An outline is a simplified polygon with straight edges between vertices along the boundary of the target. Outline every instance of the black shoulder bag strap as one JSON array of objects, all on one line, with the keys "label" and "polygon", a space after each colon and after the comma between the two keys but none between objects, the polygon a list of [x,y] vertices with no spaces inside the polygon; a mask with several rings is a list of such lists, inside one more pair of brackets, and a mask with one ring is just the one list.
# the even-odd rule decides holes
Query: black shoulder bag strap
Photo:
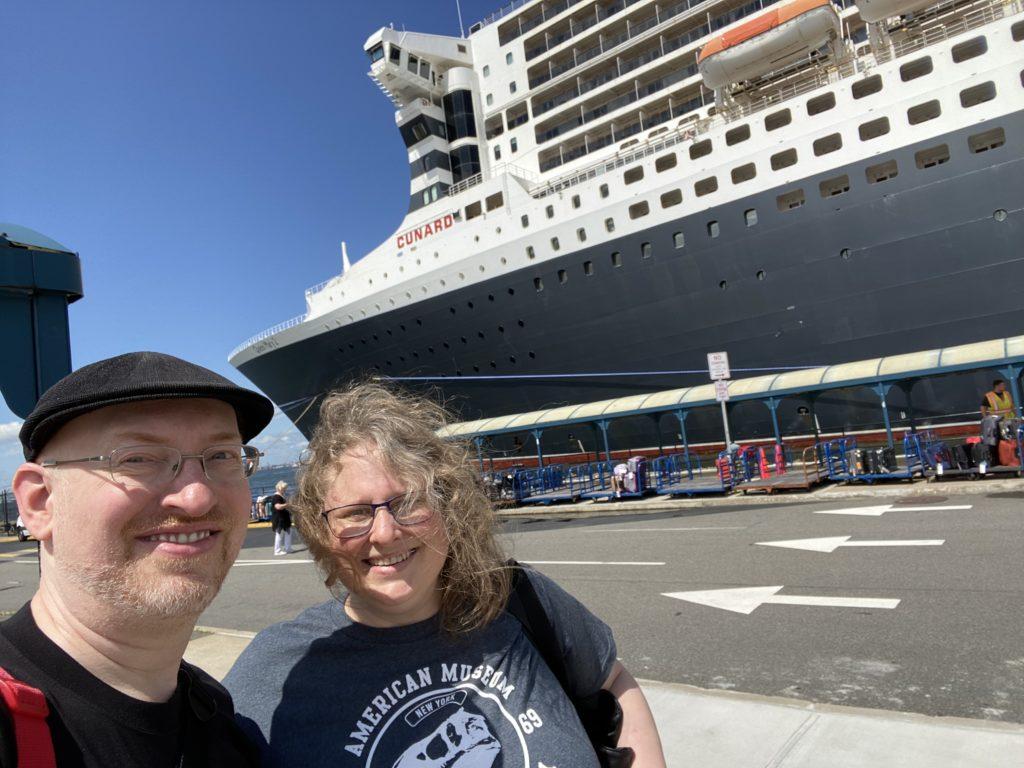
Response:
[{"label": "black shoulder bag strap", "polygon": [[623,713],[618,702],[610,692],[603,689],[586,696],[575,694],[569,684],[568,669],[554,628],[522,565],[513,559],[507,562],[512,569],[512,582],[507,611],[520,622],[525,632],[570,699],[576,710],[598,757],[601,768],[631,768],[635,755],[631,748],[617,746],[622,726]]}]

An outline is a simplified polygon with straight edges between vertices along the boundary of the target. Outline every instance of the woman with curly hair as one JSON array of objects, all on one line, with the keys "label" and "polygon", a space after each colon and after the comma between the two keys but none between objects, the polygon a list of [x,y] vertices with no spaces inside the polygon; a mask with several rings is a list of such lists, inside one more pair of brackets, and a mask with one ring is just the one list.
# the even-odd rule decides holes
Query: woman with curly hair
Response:
[{"label": "woman with curly hair", "polygon": [[378,383],[361,383],[331,394],[325,399],[291,505],[294,520],[334,598],[256,636],[225,679],[243,726],[262,747],[266,766],[301,766],[503,768],[517,767],[597,768],[600,763],[571,700],[609,690],[623,709],[621,745],[635,749],[637,768],[665,766],[651,712],[636,682],[617,660],[612,630],[553,582],[530,568],[520,572],[548,618],[564,668],[560,684],[521,621],[507,611],[514,573],[494,537],[495,517],[465,446],[441,437],[447,420],[443,409],[428,399],[397,392]]}]

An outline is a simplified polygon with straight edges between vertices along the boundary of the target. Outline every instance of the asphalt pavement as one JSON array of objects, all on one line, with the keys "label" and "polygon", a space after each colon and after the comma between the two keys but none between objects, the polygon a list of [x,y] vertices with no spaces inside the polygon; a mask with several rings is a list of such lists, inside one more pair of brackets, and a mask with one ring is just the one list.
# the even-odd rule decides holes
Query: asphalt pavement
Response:
[{"label": "asphalt pavement", "polygon": [[[1024,565],[1024,484],[1002,482],[970,488],[914,487],[901,492],[861,490],[840,496],[729,499],[715,504],[683,504],[638,513],[628,505],[530,511],[507,518],[501,538],[510,554],[555,578],[613,628],[623,663],[644,683],[673,766],[1024,766]],[[289,557],[273,557],[271,531],[254,528],[219,597],[202,616],[189,655],[221,675],[255,632],[328,597],[302,545]],[[32,594],[37,573],[31,546],[14,543],[0,545],[0,611],[13,611]]]}]

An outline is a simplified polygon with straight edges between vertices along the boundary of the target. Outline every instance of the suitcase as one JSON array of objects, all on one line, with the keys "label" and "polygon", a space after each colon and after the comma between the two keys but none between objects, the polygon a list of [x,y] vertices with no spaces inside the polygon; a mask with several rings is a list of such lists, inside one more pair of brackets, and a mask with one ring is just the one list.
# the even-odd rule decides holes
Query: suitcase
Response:
[{"label": "suitcase", "polygon": [[884,473],[886,472],[890,473],[898,470],[895,448],[886,447],[878,450],[878,458],[879,470]]},{"label": "suitcase", "polygon": [[878,453],[874,450],[868,450],[866,449],[861,451],[861,459],[864,474],[879,474],[878,459]]},{"label": "suitcase", "polygon": [[958,468],[963,469],[970,469],[974,467],[972,456],[972,444],[965,444],[958,446],[954,446],[953,451],[958,464]]},{"label": "suitcase", "polygon": [[987,466],[991,464],[991,452],[988,445],[979,442],[971,444],[971,458],[974,465],[980,468],[983,463]]},{"label": "suitcase", "polygon": [[999,441],[998,450],[999,465],[1004,466],[1020,466],[1020,459],[1017,453],[1017,446],[1016,442],[1005,440]]}]

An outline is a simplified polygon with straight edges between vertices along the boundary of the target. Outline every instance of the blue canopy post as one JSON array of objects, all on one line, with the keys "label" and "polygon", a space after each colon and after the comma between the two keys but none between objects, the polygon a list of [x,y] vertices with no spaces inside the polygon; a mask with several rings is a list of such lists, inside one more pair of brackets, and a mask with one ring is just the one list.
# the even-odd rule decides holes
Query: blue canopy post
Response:
[{"label": "blue canopy post", "polygon": [[1020,365],[1009,365],[998,369],[1000,373],[1006,377],[1009,381],[1015,410],[1018,418],[1022,417],[1022,406],[1020,398],[1020,377],[1021,373],[1024,368]]},{"label": "blue canopy post", "polygon": [[894,448],[894,443],[893,436],[886,398],[888,392],[894,384],[890,383],[880,382],[872,386],[873,391],[879,395],[882,409],[887,438],[887,444],[889,448]]},{"label": "blue canopy post", "polygon": [[911,433],[917,433],[917,428],[915,414],[912,397],[912,391],[917,379],[898,382],[898,385],[905,395],[907,406],[907,416],[909,428]]},{"label": "blue canopy post", "polygon": [[781,398],[770,397],[763,401],[770,411],[771,415],[774,434],[776,443],[781,443],[781,437],[777,414],[777,408],[781,402]]},{"label": "blue canopy post", "polygon": [[816,445],[820,440],[820,431],[816,411],[816,404],[819,393],[808,393],[805,398],[808,404],[808,415],[811,421],[811,427]]},{"label": "blue canopy post", "polygon": [[600,461],[600,441],[598,435],[599,430],[596,423],[591,423],[591,427],[593,431],[595,440],[594,460],[596,462]]},{"label": "blue canopy post", "polygon": [[608,462],[612,461],[608,438],[608,429],[610,425],[610,420],[599,420],[595,422],[602,432],[603,441],[605,452],[605,457]]},{"label": "blue canopy post", "polygon": [[535,439],[537,448],[538,468],[543,468],[543,458],[541,438],[544,429],[535,429],[530,431]]},{"label": "blue canopy post", "polygon": [[689,448],[685,422],[689,411],[685,409],[678,409],[673,411],[679,422],[681,435],[684,448],[685,459],[688,467],[690,466],[690,461]]},{"label": "blue canopy post", "polygon": [[482,438],[478,436],[473,439],[477,452],[478,460],[480,464],[481,471],[484,471],[485,465],[482,450]]}]

